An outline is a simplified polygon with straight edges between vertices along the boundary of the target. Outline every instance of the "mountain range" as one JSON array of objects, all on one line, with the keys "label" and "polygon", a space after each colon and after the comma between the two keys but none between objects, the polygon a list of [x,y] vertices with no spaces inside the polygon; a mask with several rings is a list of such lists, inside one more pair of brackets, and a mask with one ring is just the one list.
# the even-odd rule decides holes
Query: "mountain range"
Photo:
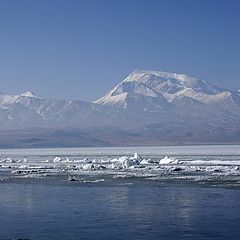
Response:
[{"label": "mountain range", "polygon": [[176,144],[228,143],[240,143],[240,92],[221,88],[201,79],[183,74],[172,73],[156,71],[136,70],[102,97],[92,102],[44,99],[36,96],[31,92],[15,95],[0,94],[0,147],[49,147],[66,146],[70,147],[87,146],[122,146]]}]

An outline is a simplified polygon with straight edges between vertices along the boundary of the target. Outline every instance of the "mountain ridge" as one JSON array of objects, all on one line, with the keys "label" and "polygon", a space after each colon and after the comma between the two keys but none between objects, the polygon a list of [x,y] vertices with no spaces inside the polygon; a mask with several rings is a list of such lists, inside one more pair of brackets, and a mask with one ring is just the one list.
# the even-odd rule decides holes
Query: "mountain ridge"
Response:
[{"label": "mountain ridge", "polygon": [[[97,144],[110,146],[119,143],[124,144],[125,139],[127,142],[134,141],[139,144],[147,144],[151,141],[158,143],[175,141],[180,142],[203,140],[220,141],[221,135],[223,139],[233,139],[240,142],[240,95],[238,90],[234,91],[218,87],[204,80],[184,74],[142,70],[135,70],[102,97],[92,102],[76,100],[46,99],[37,96],[30,91],[16,95],[9,95],[0,93],[0,131],[7,130],[16,130],[36,127],[43,129],[57,129],[75,128],[88,133],[88,137],[79,135],[79,140],[72,133],[65,134],[65,138],[71,138],[74,146],[74,141],[80,144],[85,141],[92,146],[91,141]],[[53,137],[46,134],[45,138],[53,139]],[[37,133],[32,139],[38,139]],[[21,141],[22,144],[32,140]],[[96,129],[96,133],[93,133],[92,128]],[[119,138],[118,142],[114,137]]]},{"label": "mountain ridge", "polygon": [[[137,102],[141,100],[141,106],[143,110],[147,109],[150,111],[160,109],[165,106],[169,107],[169,103],[174,103],[182,105],[182,102],[178,103],[181,99],[185,98],[185,101],[198,103],[209,104],[216,104],[216,102],[221,102],[229,98],[228,104],[233,105],[240,109],[239,100],[234,101],[232,98],[238,98],[238,94],[232,91],[215,86],[204,80],[194,77],[190,77],[186,74],[182,74],[163,72],[155,71],[137,70],[132,73],[115,87],[108,92],[102,97],[93,102],[103,105],[115,106],[122,107],[126,109],[132,105],[134,109],[137,103]],[[136,101],[133,101],[135,97]],[[144,97],[145,104],[143,101]]]}]

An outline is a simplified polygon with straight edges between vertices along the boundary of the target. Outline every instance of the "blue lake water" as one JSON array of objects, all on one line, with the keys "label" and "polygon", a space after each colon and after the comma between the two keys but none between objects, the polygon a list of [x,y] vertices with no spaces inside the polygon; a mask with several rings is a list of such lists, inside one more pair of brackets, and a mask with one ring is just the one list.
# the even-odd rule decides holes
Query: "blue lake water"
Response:
[{"label": "blue lake water", "polygon": [[[63,149],[0,150],[0,240],[20,239],[43,240],[47,239],[56,240],[100,239],[107,240],[134,239],[138,240],[195,239],[199,240],[216,239],[240,239],[240,146],[207,146],[128,148]],[[131,160],[128,156],[132,157],[135,152],[139,152],[143,160],[152,159],[145,164],[137,163],[127,168],[123,168],[120,156],[127,156],[124,161]],[[170,157],[167,164],[160,164],[159,160],[166,156]],[[69,181],[69,176],[75,176],[78,181]],[[92,169],[85,169],[88,165]]]},{"label": "blue lake water", "polygon": [[110,186],[93,184],[88,186],[77,185],[33,184],[13,184],[0,184],[0,239],[200,239],[239,239],[240,231],[240,191],[235,189],[210,188],[206,187],[166,185],[162,186],[155,184],[145,183],[129,186]]}]

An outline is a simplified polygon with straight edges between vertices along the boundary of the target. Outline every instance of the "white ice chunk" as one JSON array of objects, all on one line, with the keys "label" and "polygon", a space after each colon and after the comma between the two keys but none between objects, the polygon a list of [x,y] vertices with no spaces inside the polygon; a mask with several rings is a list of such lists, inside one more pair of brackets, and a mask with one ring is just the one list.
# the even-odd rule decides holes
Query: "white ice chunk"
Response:
[{"label": "white ice chunk", "polygon": [[166,156],[166,157],[160,160],[159,163],[160,164],[177,164],[178,162],[178,160],[172,157],[170,157]]},{"label": "white ice chunk", "polygon": [[86,164],[82,166],[82,169],[85,171],[90,171],[94,170],[94,165],[90,163],[91,164]]},{"label": "white ice chunk", "polygon": [[58,163],[61,162],[61,158],[59,157],[55,157],[53,161],[54,163]]},{"label": "white ice chunk", "polygon": [[142,160],[141,156],[137,153],[135,153],[133,157],[129,158],[130,160],[134,160],[140,162]]},{"label": "white ice chunk", "polygon": [[139,163],[142,164],[152,164],[150,157],[149,159],[144,159]]}]

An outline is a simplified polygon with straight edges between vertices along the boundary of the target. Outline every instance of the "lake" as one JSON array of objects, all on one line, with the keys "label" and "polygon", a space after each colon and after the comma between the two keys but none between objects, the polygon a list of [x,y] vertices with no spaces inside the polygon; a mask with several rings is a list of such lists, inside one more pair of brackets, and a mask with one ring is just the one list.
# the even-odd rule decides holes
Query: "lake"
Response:
[{"label": "lake", "polygon": [[[240,207],[240,195],[238,162],[240,153],[239,146],[192,146],[186,147],[125,148],[89,149],[61,149],[1,150],[0,177],[0,239],[125,239],[239,239]],[[141,155],[141,161],[148,159],[148,164],[145,160],[144,164],[136,163],[127,168],[117,165],[122,159],[136,162],[133,156],[136,151]],[[83,170],[87,164],[105,167]],[[75,177],[77,181],[69,181],[69,176]],[[169,160],[161,162],[167,155]],[[174,171],[179,167],[182,171]]]}]

